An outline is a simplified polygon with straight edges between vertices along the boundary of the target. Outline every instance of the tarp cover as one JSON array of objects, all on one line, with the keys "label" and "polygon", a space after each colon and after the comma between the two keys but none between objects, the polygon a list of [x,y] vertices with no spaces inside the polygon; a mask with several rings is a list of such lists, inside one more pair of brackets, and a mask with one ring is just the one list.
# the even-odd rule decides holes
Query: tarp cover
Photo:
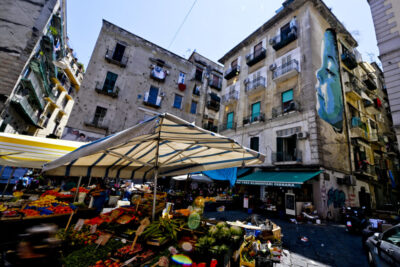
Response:
[{"label": "tarp cover", "polygon": [[84,144],[83,142],[78,142],[55,139],[36,137],[16,134],[0,133],[0,165],[7,166],[27,168],[35,168],[42,169],[43,164],[54,160],[74,150]]},{"label": "tarp cover", "polygon": [[212,179],[216,180],[225,181],[229,181],[231,186],[234,186],[237,178],[237,168],[224,168],[226,169],[222,169],[207,171],[201,172]]},{"label": "tarp cover", "polygon": [[[158,167],[159,176],[171,176],[217,169],[241,166],[260,165],[266,157],[258,152],[241,146],[234,140],[203,129],[168,113],[164,113],[154,117],[142,123],[115,134],[98,140],[81,147],[59,159],[45,165],[44,169],[48,174],[72,176],[84,176],[137,179],[147,179],[153,177],[156,163]],[[157,158],[157,144],[159,144],[159,153]]]}]

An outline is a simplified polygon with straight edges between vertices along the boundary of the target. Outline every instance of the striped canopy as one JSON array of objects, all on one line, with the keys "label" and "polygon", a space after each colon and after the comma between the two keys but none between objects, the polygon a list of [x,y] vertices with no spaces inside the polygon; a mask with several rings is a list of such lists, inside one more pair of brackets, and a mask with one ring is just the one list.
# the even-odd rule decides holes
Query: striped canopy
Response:
[{"label": "striped canopy", "polygon": [[36,168],[41,169],[44,163],[47,163],[56,159],[72,151],[86,143],[61,140],[14,134],[0,133],[0,165],[15,167],[30,168]]},{"label": "striped canopy", "polygon": [[106,137],[85,145],[68,154],[45,165],[43,169],[47,174],[56,175],[106,177],[115,178],[146,179],[154,177],[155,166],[158,166],[158,176],[172,176],[194,172],[226,168],[261,164],[264,160],[264,155],[252,150],[243,147],[233,140],[229,138],[207,131],[168,113],[163,113],[142,123],[115,134]]}]

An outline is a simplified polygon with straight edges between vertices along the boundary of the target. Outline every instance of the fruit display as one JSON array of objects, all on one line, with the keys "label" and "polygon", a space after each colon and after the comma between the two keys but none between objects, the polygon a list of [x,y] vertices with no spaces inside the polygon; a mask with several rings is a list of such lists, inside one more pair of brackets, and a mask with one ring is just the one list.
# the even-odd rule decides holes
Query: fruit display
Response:
[{"label": "fruit display", "polygon": [[132,250],[131,248],[131,244],[129,244],[117,250],[117,252],[113,255],[118,258],[126,260],[133,257],[136,254],[142,251],[143,249],[141,244],[136,244],[134,248]]},{"label": "fruit display", "polygon": [[71,194],[64,194],[57,192],[59,191],[53,190],[48,190],[42,194],[41,197],[44,197],[48,195],[55,196],[57,198],[70,198],[74,196]]},{"label": "fruit display", "polygon": [[[89,190],[83,187],[79,187],[78,192],[81,193],[87,193],[91,190]],[[76,192],[76,187],[75,187],[70,190],[72,192]]]},{"label": "fruit display", "polygon": [[37,200],[30,202],[24,209],[20,210],[20,212],[26,215],[33,216],[34,212],[24,211],[27,210],[34,210],[39,212],[39,215],[50,215],[67,214],[72,213],[75,209],[76,207],[72,204],[70,204],[66,202],[56,200],[56,196],[47,194],[42,196]]},{"label": "fruit display", "polygon": [[118,260],[114,261],[110,259],[104,261],[102,260],[100,260],[95,263],[95,265],[90,266],[92,267],[118,267],[122,266],[122,263]]},{"label": "fruit display", "polygon": [[21,210],[19,211],[25,215],[25,217],[29,217],[38,216],[40,215],[40,212],[36,210],[30,209],[23,209],[25,210]]}]

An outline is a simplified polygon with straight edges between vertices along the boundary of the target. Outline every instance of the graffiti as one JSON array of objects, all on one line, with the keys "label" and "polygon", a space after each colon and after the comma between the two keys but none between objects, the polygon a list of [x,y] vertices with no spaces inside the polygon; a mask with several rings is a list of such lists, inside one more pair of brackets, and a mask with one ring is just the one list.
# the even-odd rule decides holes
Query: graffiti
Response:
[{"label": "graffiti", "polygon": [[355,194],[348,194],[348,198],[346,200],[346,206],[350,206],[351,207],[355,206],[355,202],[356,198]]},{"label": "graffiti", "polygon": [[328,207],[333,204],[333,207],[336,208],[340,208],[344,206],[345,205],[346,197],[345,193],[341,190],[331,188],[328,192]]},{"label": "graffiti", "polygon": [[343,100],[340,79],[340,73],[335,33],[334,31],[328,29],[325,33],[322,48],[323,53],[322,56],[322,64],[316,75],[318,81],[316,86],[317,102],[317,110],[320,118],[332,125],[333,129],[338,132],[341,132],[343,127]]},{"label": "graffiti", "polygon": [[325,206],[326,204],[326,193],[325,180],[320,190],[321,195],[321,199]]}]

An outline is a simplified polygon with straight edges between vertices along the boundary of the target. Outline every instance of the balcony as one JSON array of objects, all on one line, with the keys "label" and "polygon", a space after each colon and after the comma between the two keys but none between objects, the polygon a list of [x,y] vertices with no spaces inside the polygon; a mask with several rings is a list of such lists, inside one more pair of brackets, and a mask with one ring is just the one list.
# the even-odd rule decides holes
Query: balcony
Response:
[{"label": "balcony", "polygon": [[272,163],[276,165],[286,165],[302,163],[302,151],[300,150],[295,149],[295,151],[291,153],[289,152],[281,152],[283,151],[272,153]]},{"label": "balcony", "polygon": [[220,108],[220,102],[212,100],[208,100],[210,101],[207,101],[207,105],[206,106],[207,108],[215,111],[218,112]]},{"label": "balcony", "polygon": [[149,96],[149,92],[146,92],[144,97],[143,104],[148,106],[156,108],[160,108],[161,106],[161,100],[162,100],[161,96],[159,96],[153,97]]},{"label": "balcony", "polygon": [[123,56],[120,58],[114,55],[113,51],[112,51],[108,49],[107,50],[105,54],[105,57],[106,61],[112,64],[118,65],[119,66],[123,68],[125,68],[127,64],[128,58],[127,56]]},{"label": "balcony", "polygon": [[350,130],[351,138],[361,138],[365,140],[369,141],[369,138],[366,125],[359,117],[352,117],[350,123]]},{"label": "balcony", "polygon": [[377,84],[375,83],[374,76],[373,74],[366,74],[368,75],[364,75],[363,78],[362,77],[364,83],[369,90],[373,90],[377,89]]},{"label": "balcony", "polygon": [[118,96],[119,90],[118,86],[117,88],[116,86],[114,90],[104,88],[104,84],[103,86],[102,83],[98,82],[96,82],[95,90],[97,93],[112,97],[113,98],[117,98]]},{"label": "balcony", "polygon": [[300,105],[298,102],[294,101],[292,101],[285,109],[281,108],[272,108],[272,118],[275,118],[289,114],[290,114],[296,111],[300,111]]},{"label": "balcony", "polygon": [[16,95],[12,98],[11,102],[12,104],[22,117],[28,121],[31,125],[37,126],[39,120],[38,115],[38,111],[33,109],[28,100],[25,96]]},{"label": "balcony", "polygon": [[232,122],[228,123],[229,122],[225,122],[219,126],[220,131],[233,130],[235,130],[237,126],[236,122]]},{"label": "balcony", "polygon": [[220,78],[218,79],[210,79],[209,81],[209,85],[210,87],[215,89],[219,91],[221,90],[222,86],[222,79]]},{"label": "balcony", "polygon": [[379,143],[380,141],[378,137],[378,135],[377,130],[371,130],[369,133],[369,140],[370,142]]},{"label": "balcony", "polygon": [[239,91],[235,90],[230,90],[230,91],[222,96],[222,103],[225,104],[226,104],[232,101],[240,99],[239,98]]},{"label": "balcony", "polygon": [[168,72],[161,67],[157,66],[154,66],[150,73],[150,77],[157,81],[162,82],[164,82],[168,73]]},{"label": "balcony", "polygon": [[84,124],[85,126],[92,127],[108,131],[108,126],[104,123],[99,121],[95,121],[94,120],[90,121],[85,121]]},{"label": "balcony", "polygon": [[358,65],[355,54],[349,51],[346,51],[341,54],[341,59],[342,61],[345,65],[347,67],[351,70],[352,70],[358,66]]},{"label": "balcony", "polygon": [[274,37],[270,40],[270,44],[272,45],[274,50],[277,51],[284,47],[290,43],[296,40],[298,36],[297,35],[297,31],[292,31],[285,35],[280,34]]},{"label": "balcony", "polygon": [[231,66],[226,72],[225,70],[224,77],[227,81],[228,80],[234,77],[240,73],[240,66],[236,65],[237,66]]},{"label": "balcony", "polygon": [[375,166],[367,163],[363,163],[366,161],[361,161],[357,163],[356,162],[356,166],[355,170],[356,174],[363,175],[368,177],[370,177],[365,180],[370,180],[372,176],[373,177],[377,175],[376,174]]},{"label": "balcony", "polygon": [[265,120],[265,114],[263,113],[259,113],[257,114],[248,116],[243,118],[243,125],[255,123],[260,122],[264,122]]},{"label": "balcony", "polygon": [[299,65],[297,60],[294,59],[276,68],[273,72],[273,79],[275,82],[279,82],[284,81],[295,76],[299,73]]},{"label": "balcony", "polygon": [[371,115],[376,115],[381,113],[380,109],[377,106],[374,102],[375,100],[372,102],[368,100],[364,99],[364,107],[366,112]]},{"label": "balcony", "polygon": [[350,82],[352,83],[347,83],[345,86],[345,92],[348,97],[352,99],[357,101],[362,99],[361,93],[362,91],[361,87],[359,87],[356,83]]},{"label": "balcony", "polygon": [[34,73],[31,73],[28,78],[29,79],[21,79],[21,83],[23,87],[28,89],[30,90],[30,94],[38,105],[39,109],[43,110],[45,106],[45,102],[44,98],[45,96],[41,89],[41,86]]},{"label": "balcony", "polygon": [[203,129],[217,133],[218,131],[218,127],[211,124],[204,124],[203,127]]},{"label": "balcony", "polygon": [[246,82],[245,89],[246,93],[252,92],[253,91],[257,91],[257,89],[265,89],[266,87],[266,81],[265,77],[260,76],[252,80],[247,83]]},{"label": "balcony", "polygon": [[258,50],[251,53],[247,55],[246,56],[246,63],[249,67],[254,65],[265,58],[266,56],[266,49],[264,48],[262,48]]}]

